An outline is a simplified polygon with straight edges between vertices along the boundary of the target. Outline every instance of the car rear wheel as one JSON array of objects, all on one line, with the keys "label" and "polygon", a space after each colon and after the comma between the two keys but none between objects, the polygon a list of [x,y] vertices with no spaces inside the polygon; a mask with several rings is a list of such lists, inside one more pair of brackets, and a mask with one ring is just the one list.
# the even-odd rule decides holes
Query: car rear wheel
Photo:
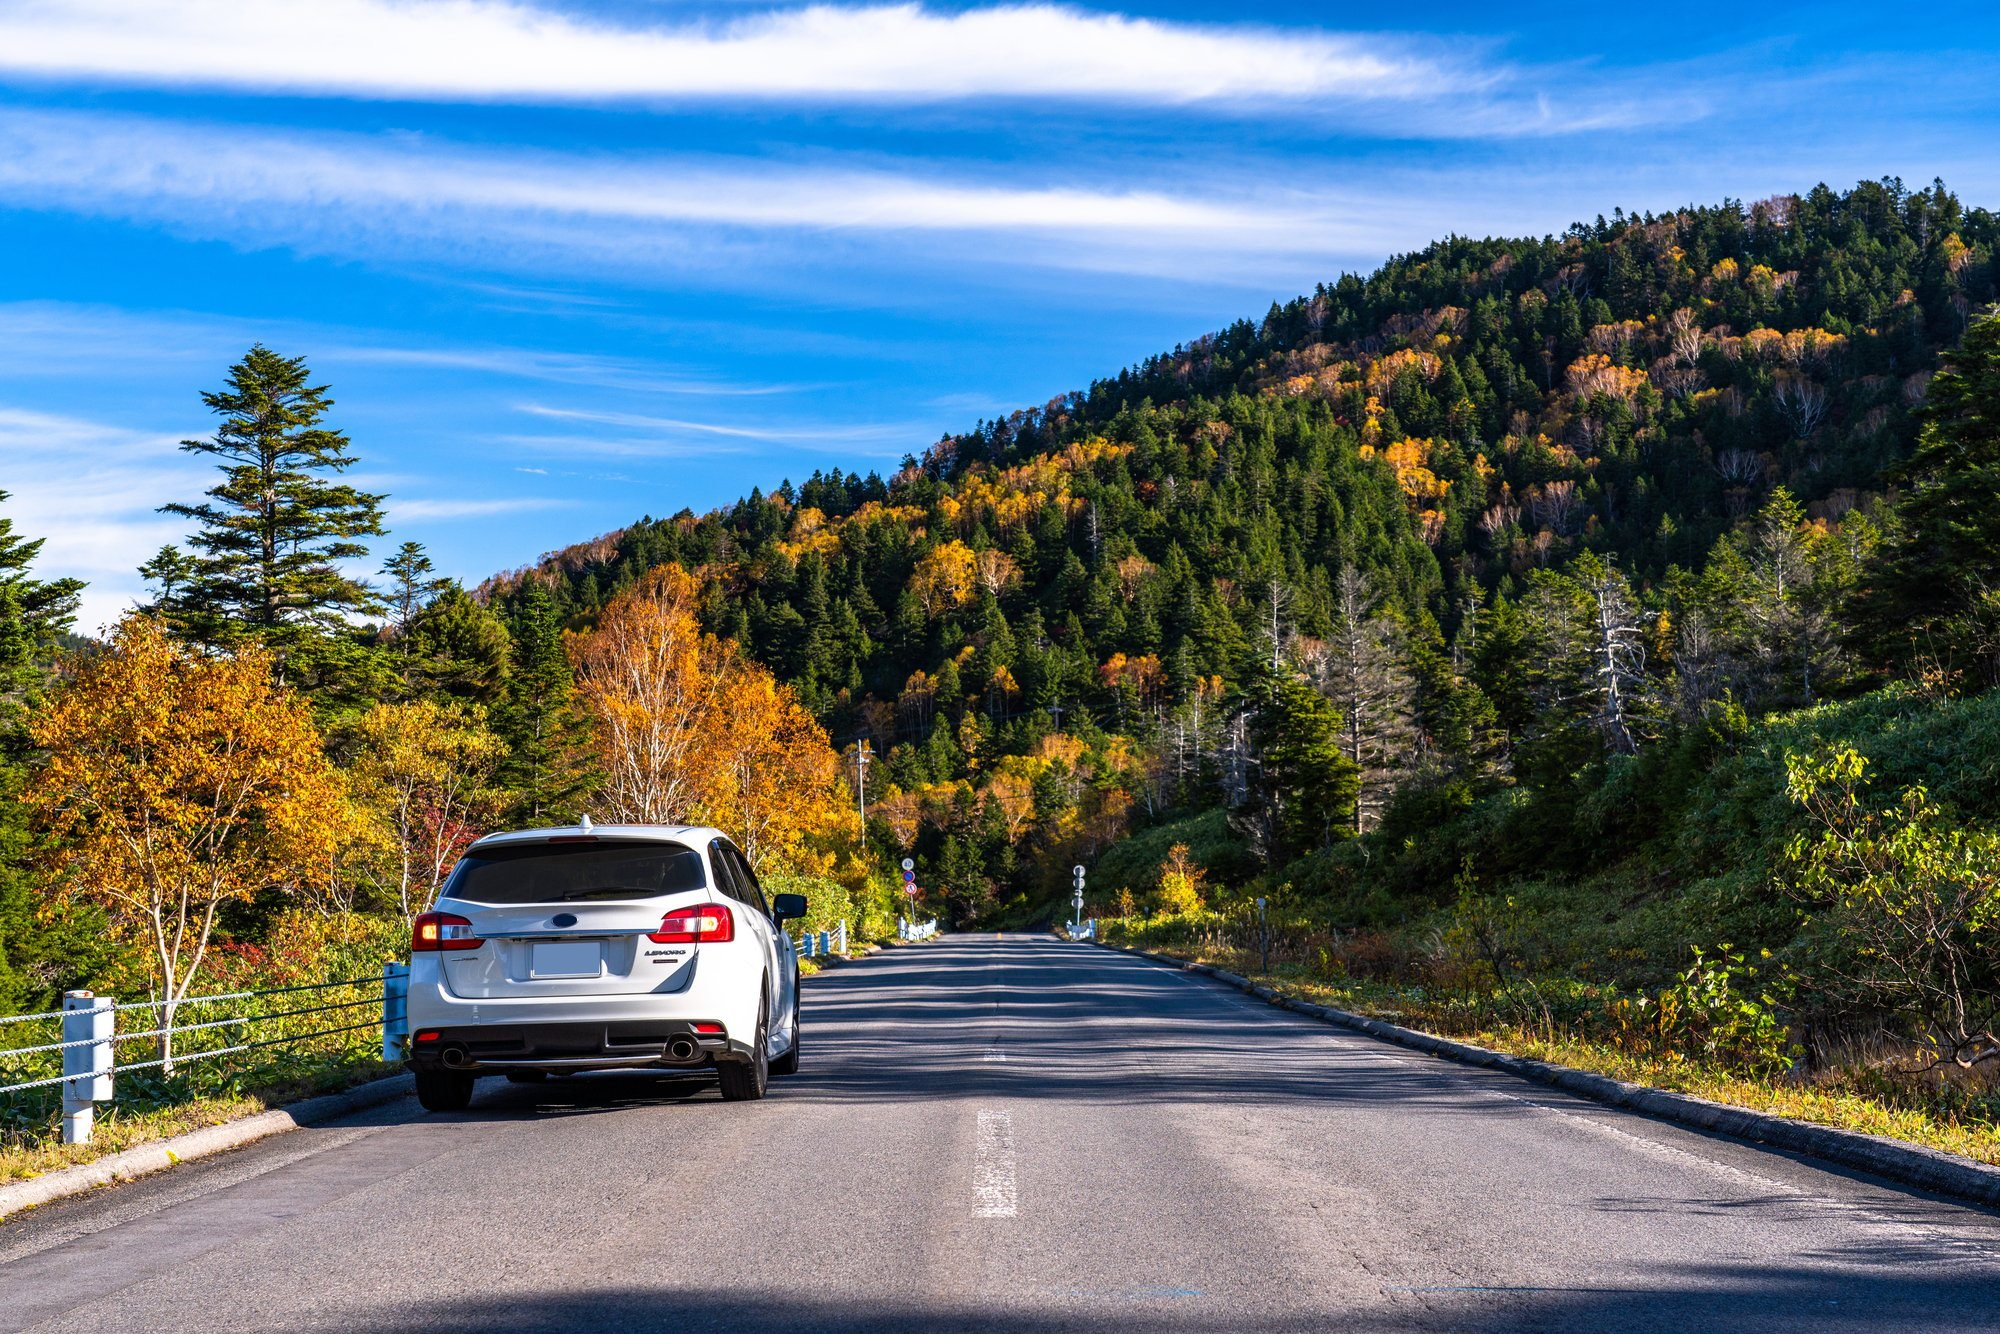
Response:
[{"label": "car rear wheel", "polygon": [[449,1112],[464,1110],[470,1104],[476,1079],[471,1073],[451,1070],[431,1070],[419,1069],[414,1072],[417,1098],[426,1111]]},{"label": "car rear wheel", "polygon": [[776,1077],[794,1075],[798,1070],[801,1051],[802,1032],[800,1023],[799,1001],[795,992],[791,1024],[792,1040],[788,1050],[782,1055],[770,1062],[769,1074]]},{"label": "car rear wheel", "polygon": [[746,1062],[731,1062],[718,1065],[718,1075],[722,1099],[732,1101],[758,1100],[765,1096],[770,1070],[768,1055],[768,1001],[760,1002],[760,1012],[754,1040],[752,1058]]}]

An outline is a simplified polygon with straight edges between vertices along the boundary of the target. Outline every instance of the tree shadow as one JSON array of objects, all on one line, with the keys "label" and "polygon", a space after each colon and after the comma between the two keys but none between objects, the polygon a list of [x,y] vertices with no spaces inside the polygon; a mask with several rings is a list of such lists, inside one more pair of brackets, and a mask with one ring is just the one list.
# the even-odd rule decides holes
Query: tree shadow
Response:
[{"label": "tree shadow", "polygon": [[1988,1274],[1887,1265],[1868,1273],[1828,1272],[1746,1262],[1739,1265],[1663,1266],[1626,1286],[1481,1286],[1461,1281],[1356,1290],[1321,1305],[1302,1295],[1262,1294],[1252,1304],[1239,1295],[1179,1290],[1065,1291],[1055,1279],[1044,1293],[1011,1293],[995,1304],[888,1297],[850,1288],[810,1297],[791,1291],[642,1285],[433,1299],[393,1310],[357,1309],[321,1317],[304,1328],[398,1334],[472,1328],[484,1334],[553,1334],[558,1331],[730,1331],[734,1334],[950,1334],[1077,1334],[1140,1334],[1168,1330],[1225,1330],[1237,1334],[1296,1334],[1303,1331],[1657,1331],[1674,1334],[1711,1330],[1791,1332],[2000,1329],[2000,1300]]}]

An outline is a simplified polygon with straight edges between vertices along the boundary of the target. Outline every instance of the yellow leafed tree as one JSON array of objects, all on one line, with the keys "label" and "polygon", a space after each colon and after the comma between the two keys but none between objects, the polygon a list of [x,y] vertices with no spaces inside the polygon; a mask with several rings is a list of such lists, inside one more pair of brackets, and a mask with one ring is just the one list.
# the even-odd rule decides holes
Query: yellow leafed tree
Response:
[{"label": "yellow leafed tree", "polygon": [[1205,872],[1191,856],[1189,846],[1175,843],[1161,865],[1156,897],[1161,912],[1184,915],[1202,910]]},{"label": "yellow leafed tree", "polygon": [[964,543],[955,540],[939,545],[919,560],[908,583],[928,619],[933,618],[971,602],[979,585],[980,570],[977,554]]},{"label": "yellow leafed tree", "polygon": [[[305,701],[274,684],[270,656],[254,648],[232,657],[204,656],[169,641],[155,621],[135,614],[121,623],[107,652],[86,661],[32,726],[33,741],[48,752],[29,799],[52,838],[54,868],[64,892],[102,905],[120,926],[148,936],[165,1029],[201,973],[220,906],[274,888],[296,887],[327,870],[337,847],[358,826],[340,774],[329,762]],[[171,1063],[171,1041],[160,1040],[160,1057]]]},{"label": "yellow leafed tree", "polygon": [[357,799],[371,818],[371,845],[382,854],[377,859],[405,918],[428,909],[460,852],[484,831],[498,804],[489,781],[506,747],[486,727],[483,709],[436,700],[377,705],[355,726],[359,752],[351,769]]}]

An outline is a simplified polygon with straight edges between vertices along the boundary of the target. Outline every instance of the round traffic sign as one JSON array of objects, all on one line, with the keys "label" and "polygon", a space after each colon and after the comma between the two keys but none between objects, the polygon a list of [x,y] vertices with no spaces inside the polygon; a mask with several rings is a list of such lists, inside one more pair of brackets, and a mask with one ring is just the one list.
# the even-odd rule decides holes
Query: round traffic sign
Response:
[{"label": "round traffic sign", "polygon": [[914,860],[906,856],[901,862],[901,868],[906,872],[912,871],[915,865]]},{"label": "round traffic sign", "polygon": [[1078,878],[1082,878],[1085,873],[1085,866],[1078,864],[1073,867],[1073,874]]},{"label": "round traffic sign", "polygon": [[905,893],[910,896],[914,896],[919,892],[914,883],[906,884]]}]

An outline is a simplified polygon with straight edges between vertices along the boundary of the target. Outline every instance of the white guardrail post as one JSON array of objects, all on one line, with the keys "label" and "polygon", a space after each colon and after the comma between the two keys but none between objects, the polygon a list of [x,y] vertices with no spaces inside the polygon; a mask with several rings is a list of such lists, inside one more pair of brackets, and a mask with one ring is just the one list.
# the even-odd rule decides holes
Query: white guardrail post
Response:
[{"label": "white guardrail post", "polygon": [[845,955],[848,949],[848,923],[844,918],[838,925],[836,936],[836,948],[838,953]]},{"label": "white guardrail post", "polygon": [[382,1061],[397,1062],[404,1058],[403,1044],[409,1033],[408,1008],[409,965],[391,962],[383,966],[382,1032],[381,1047]]},{"label": "white guardrail post", "polygon": [[62,1119],[62,1143],[80,1144],[89,1142],[94,1126],[94,1101],[113,1099],[113,1039],[115,1028],[114,998],[96,996],[91,991],[71,991],[63,996],[62,1042],[82,1044],[63,1048]]}]

